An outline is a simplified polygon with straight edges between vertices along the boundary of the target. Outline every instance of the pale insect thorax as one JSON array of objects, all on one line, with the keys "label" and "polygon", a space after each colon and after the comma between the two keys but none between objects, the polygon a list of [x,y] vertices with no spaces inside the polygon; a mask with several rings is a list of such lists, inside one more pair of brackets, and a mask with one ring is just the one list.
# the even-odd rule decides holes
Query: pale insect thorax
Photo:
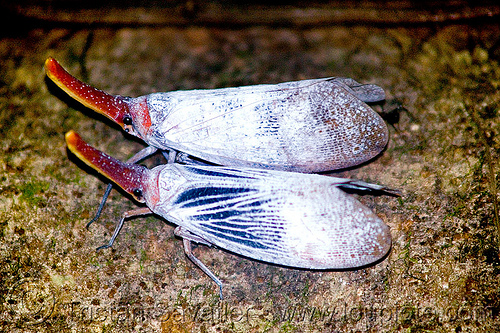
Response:
[{"label": "pale insect thorax", "polygon": [[168,117],[174,105],[177,104],[177,99],[172,98],[172,93],[154,93],[147,96],[147,101],[150,114],[151,120],[153,124],[161,123],[164,119]]},{"label": "pale insect thorax", "polygon": [[165,123],[168,122],[168,118],[179,102],[178,98],[172,97],[173,93],[154,93],[147,96],[147,102],[151,123],[147,138],[144,138],[148,144],[156,147],[165,148],[173,146],[165,138]]},{"label": "pale insect thorax", "polygon": [[163,216],[168,212],[172,204],[171,203],[173,199],[179,193],[180,189],[187,181],[178,169],[180,167],[176,164],[168,164],[166,165],[161,165],[156,167],[149,172],[146,184],[147,189],[145,194],[146,203],[151,210],[156,213]]}]

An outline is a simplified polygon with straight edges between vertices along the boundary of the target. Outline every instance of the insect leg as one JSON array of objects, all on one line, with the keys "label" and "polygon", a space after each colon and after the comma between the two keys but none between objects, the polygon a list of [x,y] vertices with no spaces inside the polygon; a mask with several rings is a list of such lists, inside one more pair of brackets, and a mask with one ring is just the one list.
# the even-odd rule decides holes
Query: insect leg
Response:
[{"label": "insect leg", "polygon": [[121,219],[116,227],[112,236],[108,244],[99,247],[95,250],[97,251],[108,248],[112,247],[113,244],[115,240],[122,228],[125,220],[126,219],[137,216],[151,214],[152,212],[149,208],[145,207],[141,208],[130,211],[124,212],[121,218]]},{"label": "insect leg", "polygon": [[167,162],[167,164],[170,164],[175,163],[178,152],[172,149],[168,151],[162,151],[163,156],[166,158]]},{"label": "insect leg", "polygon": [[178,226],[174,229],[174,234],[179,237],[201,244],[208,245],[206,246],[211,246],[214,245],[207,241],[203,238],[194,234],[184,228],[184,227]]},{"label": "insect leg", "polygon": [[172,149],[167,151],[162,151],[162,153],[166,159],[168,164],[175,163],[183,164],[188,165],[201,165],[199,166],[215,165],[212,163],[206,162],[200,159],[195,158],[185,153],[181,152]]},{"label": "insect leg", "polygon": [[93,222],[97,221],[101,214],[108,197],[112,189],[112,183],[109,183],[107,186],[106,190],[102,199],[100,203],[97,211],[93,219],[87,223],[86,228],[88,229]]},{"label": "insect leg", "polygon": [[[128,160],[127,159],[126,163],[136,163],[141,160],[153,154],[157,151],[157,148],[150,146],[141,150]],[[96,213],[94,217],[91,221],[87,223],[86,228],[88,229],[91,224],[96,221],[97,221],[101,214],[108,197],[112,189],[112,183],[109,183],[106,189],[105,193],[103,197]]]},{"label": "insect leg", "polygon": [[179,152],[176,157],[176,162],[180,164],[191,165],[197,166],[195,165],[202,166],[215,165],[214,163],[210,163],[200,159],[195,158],[185,153]]},{"label": "insect leg", "polygon": [[200,260],[193,255],[192,250],[191,243],[192,241],[210,246],[213,245],[212,244],[200,237],[179,226],[174,230],[174,234],[178,236],[183,238],[184,251],[188,258],[195,264],[216,283],[219,287],[220,298],[222,301],[223,297],[222,292],[222,288],[223,284]]},{"label": "insect leg", "polygon": [[404,107],[402,102],[397,99],[392,99],[394,100],[388,101],[382,105],[382,111],[378,112],[383,119],[389,124],[397,131],[400,131],[394,126],[399,123],[400,116],[404,111],[408,115],[411,121],[414,121],[414,118],[407,108]]},{"label": "insect leg", "polygon": [[136,163],[155,153],[158,149],[157,148],[152,146],[148,146],[137,153],[132,157],[125,162],[125,163],[130,164]]}]

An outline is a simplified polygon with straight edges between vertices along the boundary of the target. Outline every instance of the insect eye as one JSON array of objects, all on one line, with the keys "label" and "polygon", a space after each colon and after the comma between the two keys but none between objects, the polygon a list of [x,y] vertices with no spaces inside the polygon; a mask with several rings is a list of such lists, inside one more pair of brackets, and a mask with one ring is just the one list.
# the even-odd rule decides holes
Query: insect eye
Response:
[{"label": "insect eye", "polygon": [[133,122],[131,117],[127,115],[125,117],[124,115],[123,122],[126,125],[132,125]]},{"label": "insect eye", "polygon": [[134,189],[133,191],[133,195],[138,199],[142,199],[142,190],[138,189]]}]

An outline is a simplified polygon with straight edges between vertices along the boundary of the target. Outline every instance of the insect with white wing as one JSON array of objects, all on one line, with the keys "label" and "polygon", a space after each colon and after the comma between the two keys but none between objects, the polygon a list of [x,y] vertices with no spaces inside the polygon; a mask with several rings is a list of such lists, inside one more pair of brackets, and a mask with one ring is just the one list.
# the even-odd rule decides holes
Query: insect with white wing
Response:
[{"label": "insect with white wing", "polygon": [[364,85],[347,78],[331,78],[307,80],[277,84],[206,90],[177,91],[152,94],[135,98],[111,95],[81,82],[63,69],[55,59],[49,57],[45,64],[48,77],[73,98],[120,125],[125,131],[143,140],[150,146],[133,157],[129,162],[136,162],[152,153],[157,149],[181,152],[189,155],[213,164],[293,171],[311,173],[350,167],[372,159],[384,149],[388,140],[388,129],[382,118],[365,103],[385,100],[384,90],[375,85]]},{"label": "insect with white wing", "polygon": [[[382,118],[365,103],[385,100],[384,90],[375,85],[359,83],[350,78],[329,78],[221,89],[180,91],[152,94],[135,98],[111,95],[82,82],[69,74],[54,58],[47,58],[45,66],[48,77],[73,98],[118,124],[127,132],[144,140],[149,146],[127,161],[133,164],[152,154],[158,149],[169,151],[168,160],[189,164],[200,164],[199,159],[205,162],[227,166],[249,167],[310,173],[340,169],[357,165],[373,158],[383,150],[388,140],[388,129]],[[111,189],[109,185],[96,215],[89,225],[98,218]]]},{"label": "insect with white wing", "polygon": [[101,248],[111,247],[123,225],[125,219],[134,216],[154,213],[177,225],[174,233],[182,238],[186,255],[216,282],[222,298],[222,282],[198,259],[191,253],[191,241],[214,246],[251,258],[291,267],[314,269],[340,269],[364,266],[378,261],[388,253],[391,245],[390,229],[373,212],[353,197],[338,188],[345,188],[372,191],[386,191],[385,187],[349,179],[299,173],[236,167],[192,166],[173,163],[158,166],[150,170],[143,166],[121,162],[89,146],[74,131],[65,134],[68,147],[78,158],[114,182],[138,201],[148,206],[124,213],[109,243]]}]

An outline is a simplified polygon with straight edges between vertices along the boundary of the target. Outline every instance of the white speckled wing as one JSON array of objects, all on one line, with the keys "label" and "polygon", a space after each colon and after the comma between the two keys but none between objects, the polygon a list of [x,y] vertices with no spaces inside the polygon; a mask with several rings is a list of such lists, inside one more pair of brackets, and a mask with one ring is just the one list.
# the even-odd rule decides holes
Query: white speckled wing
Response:
[{"label": "white speckled wing", "polygon": [[[315,269],[337,269],[357,267],[372,263],[382,258],[390,250],[391,238],[388,227],[369,209],[353,197],[337,188],[351,180],[323,176],[250,169],[179,166],[172,164],[155,168],[153,174],[158,174],[158,185],[160,201],[151,209],[168,220],[185,228],[194,234],[221,248],[255,259],[288,266]],[[370,184],[363,183],[362,188],[369,188]]]},{"label": "white speckled wing", "polygon": [[[379,100],[384,95],[380,88],[372,85],[355,85],[356,81],[347,79],[320,79],[289,82],[280,84],[209,90],[180,91],[148,95],[148,105],[153,125],[145,140],[150,144],[165,149],[172,148],[216,164],[309,172],[327,171],[357,165],[372,158],[382,151],[388,141],[388,129],[380,116],[354,94]],[[350,82],[352,86],[343,83]]]}]

